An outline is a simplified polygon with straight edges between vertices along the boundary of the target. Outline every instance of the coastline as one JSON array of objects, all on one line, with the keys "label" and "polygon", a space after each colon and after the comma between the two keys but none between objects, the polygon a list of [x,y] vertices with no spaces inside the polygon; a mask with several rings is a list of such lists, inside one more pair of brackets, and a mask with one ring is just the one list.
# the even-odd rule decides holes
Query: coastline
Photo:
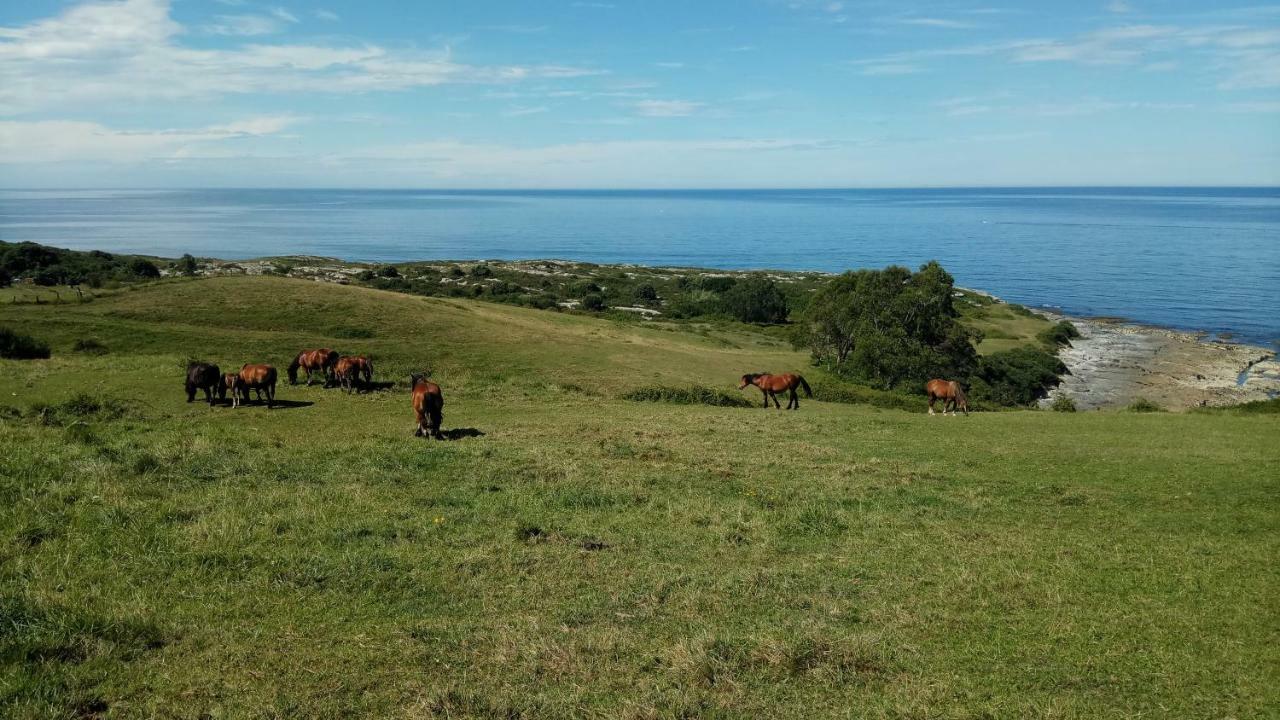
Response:
[{"label": "coastline", "polygon": [[1071,398],[1079,410],[1125,408],[1141,397],[1169,410],[1236,405],[1280,396],[1280,361],[1274,349],[1219,340],[1206,340],[1207,334],[1173,330],[1112,318],[1081,318],[1043,310],[1035,311],[1052,321],[1067,320],[1075,324],[1082,336],[1060,350],[1059,356],[1072,374],[1063,377],[1062,384],[1040,403],[1045,408],[1060,394]]}]

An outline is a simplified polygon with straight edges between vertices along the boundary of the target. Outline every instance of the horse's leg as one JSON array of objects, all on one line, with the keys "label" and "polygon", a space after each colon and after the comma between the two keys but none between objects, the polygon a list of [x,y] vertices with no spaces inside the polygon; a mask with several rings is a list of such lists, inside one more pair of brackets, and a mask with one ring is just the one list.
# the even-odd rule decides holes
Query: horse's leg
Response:
[{"label": "horse's leg", "polygon": [[791,409],[798,410],[799,404],[798,394],[796,391],[795,387],[791,387],[789,393],[790,396],[788,408]]},{"label": "horse's leg", "polygon": [[936,398],[931,392],[928,396],[928,414],[931,416],[935,414],[934,407],[935,402]]},{"label": "horse's leg", "polygon": [[274,404],[275,390],[275,383],[269,385],[267,389],[267,401],[268,409],[272,408]]},{"label": "horse's leg", "polygon": [[764,409],[768,409],[769,405],[769,400],[768,391],[762,389],[763,405]]},{"label": "horse's leg", "polygon": [[781,405],[778,401],[776,392],[770,391],[770,395],[774,403],[775,409],[781,409]]}]

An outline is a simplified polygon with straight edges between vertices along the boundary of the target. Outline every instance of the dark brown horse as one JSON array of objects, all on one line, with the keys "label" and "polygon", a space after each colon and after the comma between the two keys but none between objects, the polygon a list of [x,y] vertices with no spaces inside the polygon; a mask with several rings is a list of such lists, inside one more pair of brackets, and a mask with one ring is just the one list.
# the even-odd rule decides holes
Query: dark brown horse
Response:
[{"label": "dark brown horse", "polygon": [[261,402],[265,390],[268,409],[273,408],[277,381],[277,371],[273,366],[264,364],[245,364],[241,369],[233,381],[233,385],[230,389],[232,393],[233,407],[238,407],[241,401],[247,403],[249,399],[249,390],[255,390],[257,398]]},{"label": "dark brown horse", "polygon": [[939,379],[932,379],[926,385],[926,392],[928,396],[928,414],[934,415],[934,404],[936,400],[942,400],[942,415],[946,414],[949,404],[951,408],[951,414],[955,416],[957,407],[968,416],[967,398],[962,388],[958,382]]},{"label": "dark brown horse", "polygon": [[287,368],[290,384],[296,384],[297,380],[298,368],[303,369],[306,374],[308,386],[312,384],[312,374],[318,372],[324,372],[326,387],[333,378],[334,369],[339,359],[339,355],[336,351],[326,348],[311,350],[304,350],[297,355]]},{"label": "dark brown horse", "polygon": [[435,383],[428,380],[426,374],[413,373],[411,377],[411,388],[412,404],[416,417],[417,425],[415,435],[419,437],[429,435],[437,439],[443,439],[440,429],[442,418],[443,397],[440,387]]},{"label": "dark brown horse", "polygon": [[743,374],[739,387],[739,391],[750,385],[754,385],[762,390],[764,398],[764,408],[768,407],[771,398],[776,408],[780,408],[777,398],[777,392],[789,392],[789,400],[787,409],[799,409],[799,399],[795,388],[800,387],[805,391],[807,397],[812,398],[812,391],[803,377],[797,374],[789,374],[773,375],[766,373]]},{"label": "dark brown horse", "polygon": [[188,398],[187,402],[194,401],[197,389],[204,390],[207,402],[212,406],[215,392],[220,392],[221,376],[219,367],[213,364],[194,362],[188,365],[185,383],[185,389]]}]

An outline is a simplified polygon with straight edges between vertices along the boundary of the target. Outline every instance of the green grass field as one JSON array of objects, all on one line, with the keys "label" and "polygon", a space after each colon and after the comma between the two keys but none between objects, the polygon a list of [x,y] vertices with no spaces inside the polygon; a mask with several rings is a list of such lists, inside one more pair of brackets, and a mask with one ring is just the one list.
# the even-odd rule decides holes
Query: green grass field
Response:
[{"label": "green grass field", "polygon": [[[0,361],[0,638],[0,717],[880,718],[1256,718],[1280,714],[1280,415],[1001,412],[945,417],[804,400],[800,412],[623,401],[619,395],[646,386],[702,384],[730,391],[741,372],[801,370],[822,381],[788,345],[747,328],[690,330],[276,278],[229,277],[151,284],[79,304],[2,306],[0,324],[47,339],[55,354],[47,361]],[[386,390],[364,394],[282,385],[279,410],[186,404],[182,386],[184,360],[196,356],[230,368],[252,360],[283,365],[299,349],[321,345],[370,354]],[[415,439],[406,383],[409,371],[429,367],[444,389],[446,442]],[[105,355],[72,352],[83,338],[101,342]]]}]

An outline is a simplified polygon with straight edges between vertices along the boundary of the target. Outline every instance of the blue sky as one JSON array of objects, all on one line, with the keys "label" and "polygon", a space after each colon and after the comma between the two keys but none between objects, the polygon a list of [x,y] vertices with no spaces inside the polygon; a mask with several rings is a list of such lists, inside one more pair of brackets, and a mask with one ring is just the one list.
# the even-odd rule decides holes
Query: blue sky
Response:
[{"label": "blue sky", "polygon": [[0,4],[0,185],[12,187],[225,186],[256,187],[875,187],[1013,185],[1280,185],[1280,4],[1195,0],[962,1],[574,0],[433,2],[198,0],[116,0],[93,2],[26,1]]}]

